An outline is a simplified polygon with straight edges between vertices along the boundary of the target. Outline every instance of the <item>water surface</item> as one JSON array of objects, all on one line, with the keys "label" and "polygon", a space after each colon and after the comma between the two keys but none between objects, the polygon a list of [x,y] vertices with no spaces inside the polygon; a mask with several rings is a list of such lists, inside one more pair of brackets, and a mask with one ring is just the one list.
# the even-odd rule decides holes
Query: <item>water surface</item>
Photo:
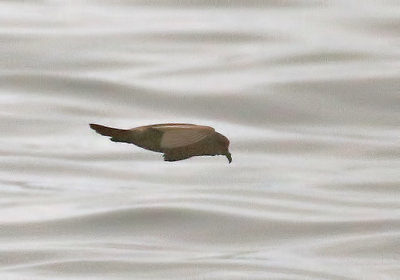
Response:
[{"label": "water surface", "polygon": [[[61,279],[193,279],[368,280],[400,278],[400,51],[400,13],[397,1],[247,1],[243,0],[223,1],[30,1],[3,1],[0,5],[0,262],[0,279],[14,280]],[[113,143],[89,130],[90,122],[125,128],[164,122],[184,122],[210,125],[231,139],[232,165],[223,157],[201,157],[173,163],[163,162],[160,154],[145,151],[131,145]]]}]

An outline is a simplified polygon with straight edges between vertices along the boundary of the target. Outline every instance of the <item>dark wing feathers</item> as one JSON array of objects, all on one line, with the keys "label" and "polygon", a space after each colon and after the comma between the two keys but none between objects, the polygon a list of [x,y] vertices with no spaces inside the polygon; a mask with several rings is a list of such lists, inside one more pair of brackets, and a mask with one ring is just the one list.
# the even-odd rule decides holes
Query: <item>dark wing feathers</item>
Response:
[{"label": "dark wing feathers", "polygon": [[129,130],[112,128],[96,124],[90,124],[90,127],[98,133],[102,135],[111,137],[110,141],[118,142],[133,143],[132,140],[132,132]]},{"label": "dark wing feathers", "polygon": [[191,154],[184,153],[177,151],[168,151],[163,154],[164,161],[177,161],[189,158],[193,156],[195,155],[189,155]]}]

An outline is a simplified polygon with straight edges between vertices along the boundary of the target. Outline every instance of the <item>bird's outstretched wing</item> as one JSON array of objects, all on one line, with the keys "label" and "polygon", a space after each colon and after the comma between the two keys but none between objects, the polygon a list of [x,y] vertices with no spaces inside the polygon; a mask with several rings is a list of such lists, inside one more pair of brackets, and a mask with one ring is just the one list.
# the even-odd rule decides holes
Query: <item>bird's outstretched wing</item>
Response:
[{"label": "bird's outstretched wing", "polygon": [[191,145],[200,141],[216,132],[212,127],[186,124],[180,125],[173,125],[153,126],[153,129],[159,130],[163,132],[160,145],[164,149],[170,149],[182,147]]}]

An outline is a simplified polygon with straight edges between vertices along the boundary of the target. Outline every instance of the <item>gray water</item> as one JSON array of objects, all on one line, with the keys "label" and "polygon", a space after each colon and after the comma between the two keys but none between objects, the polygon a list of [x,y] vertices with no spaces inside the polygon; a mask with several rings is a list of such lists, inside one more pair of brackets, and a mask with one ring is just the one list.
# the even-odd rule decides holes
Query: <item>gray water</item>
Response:
[{"label": "gray water", "polygon": [[[0,9],[0,278],[5,280],[70,279],[196,279],[357,280],[400,279],[400,10],[398,1],[359,0],[333,1],[260,0],[190,1],[128,1],[40,1],[1,1]],[[124,128],[163,122],[184,122],[208,125],[230,138],[233,161],[229,166],[225,157],[199,157],[179,162],[162,162],[162,155],[140,149],[132,145],[114,143],[94,133],[87,125],[92,122]]]}]

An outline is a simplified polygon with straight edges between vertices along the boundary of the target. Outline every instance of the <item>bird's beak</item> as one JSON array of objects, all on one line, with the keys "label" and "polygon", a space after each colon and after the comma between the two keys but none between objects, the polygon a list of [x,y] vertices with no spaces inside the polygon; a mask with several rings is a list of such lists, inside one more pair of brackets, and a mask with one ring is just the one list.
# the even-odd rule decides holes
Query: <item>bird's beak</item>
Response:
[{"label": "bird's beak", "polygon": [[230,164],[232,161],[231,153],[227,152],[229,153],[225,154]]}]

